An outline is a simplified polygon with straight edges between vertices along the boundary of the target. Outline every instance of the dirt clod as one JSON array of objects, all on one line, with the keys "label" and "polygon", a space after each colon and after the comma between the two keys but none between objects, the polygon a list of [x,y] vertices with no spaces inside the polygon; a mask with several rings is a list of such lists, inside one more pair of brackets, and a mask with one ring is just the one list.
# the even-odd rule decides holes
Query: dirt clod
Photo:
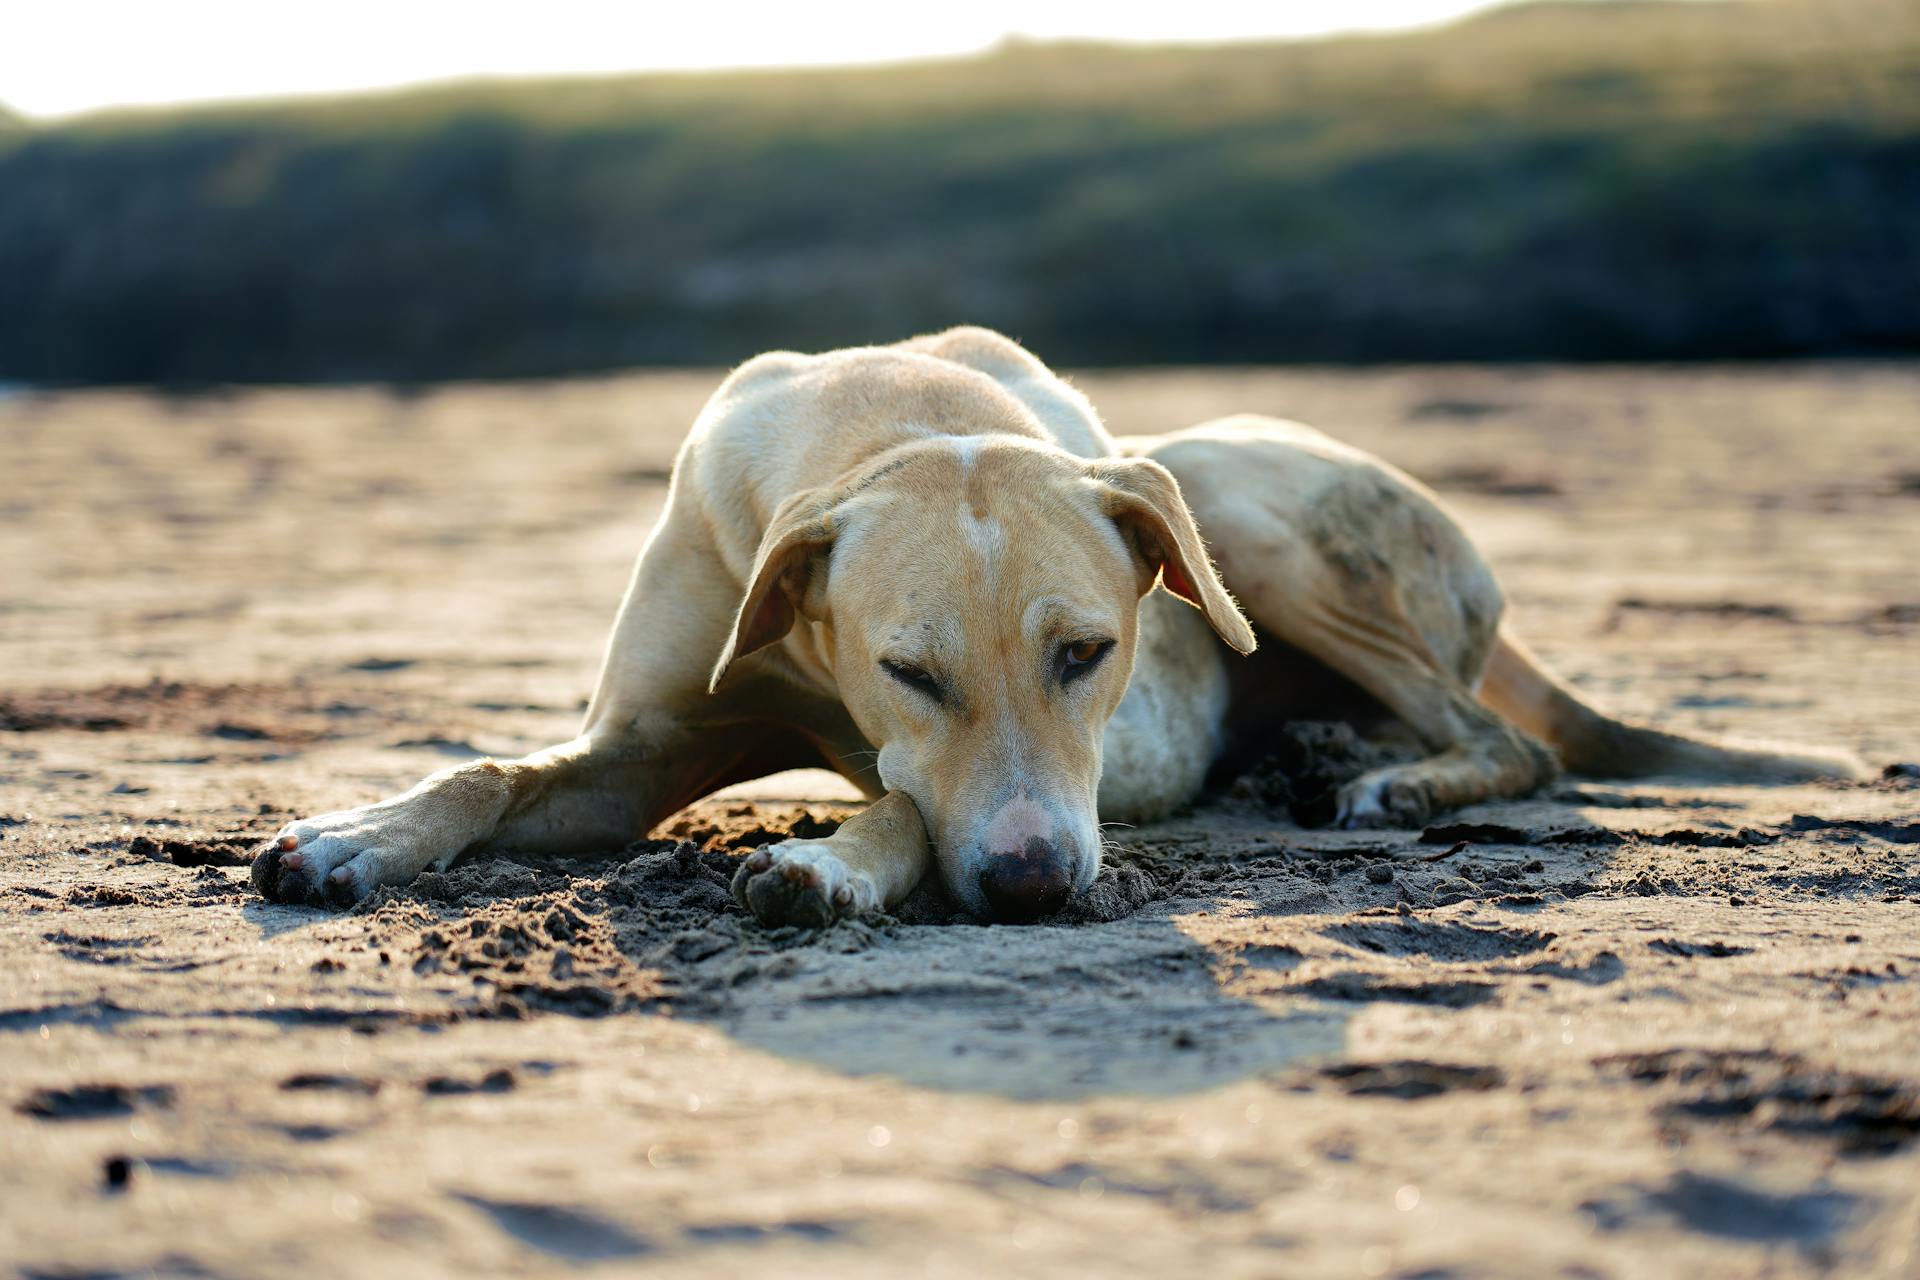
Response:
[{"label": "dirt clod", "polygon": [[1367,740],[1348,723],[1327,721],[1293,721],[1280,726],[1277,747],[1229,786],[1228,795],[1271,811],[1285,811],[1303,827],[1320,827],[1334,820],[1339,787],[1374,769],[1413,759],[1413,753]]},{"label": "dirt clod", "polygon": [[34,1089],[15,1109],[22,1114],[43,1120],[82,1120],[129,1115],[143,1108],[167,1108],[174,1104],[174,1090],[169,1086],[131,1086],[119,1084],[92,1084],[61,1088]]},{"label": "dirt clod", "polygon": [[1456,1090],[1483,1091],[1497,1088],[1505,1083],[1504,1074],[1495,1067],[1438,1063],[1418,1059],[1375,1063],[1343,1063],[1321,1069],[1321,1076],[1336,1083],[1348,1094],[1387,1097],[1410,1101],[1435,1097]]}]

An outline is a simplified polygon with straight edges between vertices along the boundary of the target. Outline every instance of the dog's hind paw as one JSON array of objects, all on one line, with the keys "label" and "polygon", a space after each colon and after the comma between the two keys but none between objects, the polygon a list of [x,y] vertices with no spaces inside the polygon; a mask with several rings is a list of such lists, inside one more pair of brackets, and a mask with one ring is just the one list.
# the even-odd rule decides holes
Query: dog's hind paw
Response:
[{"label": "dog's hind paw", "polygon": [[1429,786],[1414,773],[1419,766],[1394,766],[1367,773],[1343,786],[1338,793],[1334,825],[1344,829],[1369,827],[1413,829],[1424,826],[1436,811]]},{"label": "dog's hind paw", "polygon": [[876,911],[880,905],[878,890],[869,874],[850,869],[832,850],[827,841],[791,840],[757,849],[743,860],[731,883],[732,896],[766,928],[789,926],[824,928],[838,920]]}]

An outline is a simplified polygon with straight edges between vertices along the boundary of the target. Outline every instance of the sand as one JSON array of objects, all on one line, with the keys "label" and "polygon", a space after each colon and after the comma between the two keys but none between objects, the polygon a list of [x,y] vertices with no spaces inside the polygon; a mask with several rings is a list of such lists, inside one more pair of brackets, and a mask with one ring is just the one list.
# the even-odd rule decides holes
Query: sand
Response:
[{"label": "sand", "polygon": [[[246,850],[289,816],[369,801],[455,759],[536,748],[573,731],[632,557],[660,504],[674,446],[716,375],[697,373],[439,391],[277,390],[173,398],[101,392],[0,397],[0,1267],[23,1276],[714,1274],[1569,1277],[1920,1276],[1920,777],[1777,789],[1565,779],[1539,797],[1449,814],[1424,831],[1338,833],[1294,824],[1285,780],[1269,774],[1123,842],[1093,897],[1054,924],[991,928],[958,921],[937,897],[823,933],[759,930],[725,893],[733,858],[763,839],[832,825],[849,793],[824,774],[786,775],[704,803],[641,844],[591,859],[475,859],[339,914],[263,903],[246,886]],[[1519,629],[1592,698],[1667,728],[1848,747],[1880,767],[1920,760],[1920,366],[1844,364],[1742,369],[1243,371],[1087,375],[1080,380],[1119,431],[1153,430],[1236,409],[1300,416],[1384,455],[1438,485],[1503,574]]]}]

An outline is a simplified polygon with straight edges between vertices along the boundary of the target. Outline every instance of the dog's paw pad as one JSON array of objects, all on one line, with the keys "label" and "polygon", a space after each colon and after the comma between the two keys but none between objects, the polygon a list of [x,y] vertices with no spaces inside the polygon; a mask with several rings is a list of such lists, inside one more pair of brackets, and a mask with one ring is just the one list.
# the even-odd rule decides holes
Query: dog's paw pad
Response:
[{"label": "dog's paw pad", "polygon": [[272,839],[256,850],[250,869],[251,882],[262,896],[272,901],[297,905],[320,905],[324,902],[320,888],[326,867],[310,868],[306,854],[296,851],[297,842],[290,837]]}]

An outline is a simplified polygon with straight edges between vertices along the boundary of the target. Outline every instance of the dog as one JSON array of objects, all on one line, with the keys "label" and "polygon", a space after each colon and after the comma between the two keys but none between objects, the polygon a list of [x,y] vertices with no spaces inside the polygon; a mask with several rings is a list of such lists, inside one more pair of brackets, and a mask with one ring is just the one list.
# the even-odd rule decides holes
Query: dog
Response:
[{"label": "dog", "polygon": [[970,326],[887,346],[755,357],[728,376],[698,417],[675,462],[664,512],[638,558],[579,737],[518,760],[475,760],[433,775],[393,799],[290,823],[256,853],[251,880],[272,901],[347,904],[476,850],[589,851],[623,847],[690,803],[724,786],[794,767],[829,767],[872,800],[829,837],[764,845],[742,861],[733,891],[762,924],[814,926],[897,905],[932,869],[954,902],[986,920],[1044,919],[1092,882],[1101,864],[1101,822],[1146,822],[1194,800],[1229,754],[1273,740],[1302,681],[1354,688],[1420,743],[1421,758],[1368,771],[1339,790],[1331,818],[1342,826],[1418,826],[1443,809],[1535,791],[1563,769],[1601,777],[1669,774],[1770,782],[1854,776],[1858,767],[1836,756],[1719,746],[1622,723],[1595,710],[1547,672],[1505,626],[1496,576],[1431,491],[1387,464],[1301,424],[1242,415],[1151,438],[1111,438],[1088,400],[1012,339]]}]

